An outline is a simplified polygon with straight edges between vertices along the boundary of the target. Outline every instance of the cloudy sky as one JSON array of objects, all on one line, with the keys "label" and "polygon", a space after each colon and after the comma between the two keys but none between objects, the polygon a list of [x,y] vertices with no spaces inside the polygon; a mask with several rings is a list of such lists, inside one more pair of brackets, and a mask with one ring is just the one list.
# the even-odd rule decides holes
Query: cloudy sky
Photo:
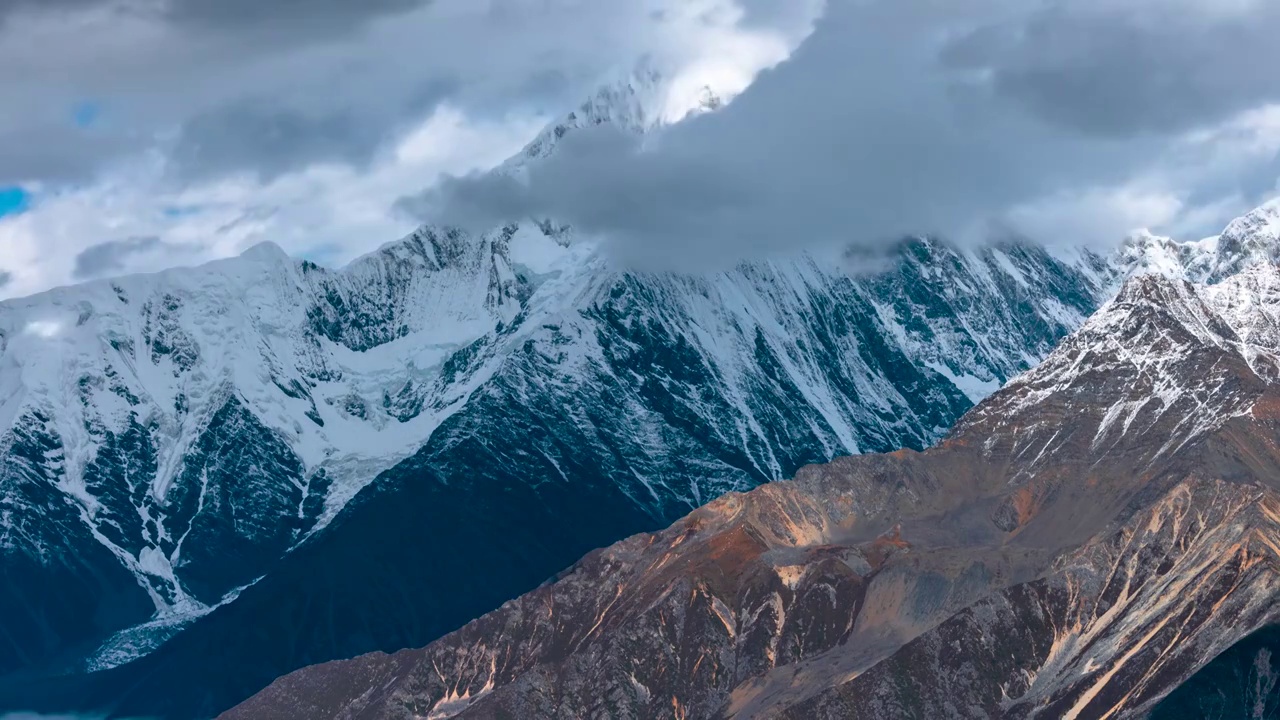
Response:
[{"label": "cloudy sky", "polygon": [[419,195],[413,205],[441,218],[477,226],[526,213],[556,216],[590,233],[611,238],[619,251],[634,261],[662,266],[715,265],[736,255],[784,250],[800,244],[879,245],[907,234],[938,234],[963,241],[1015,234],[1050,243],[1113,243],[1142,226],[1193,240],[1276,194],[1280,77],[1271,71],[1280,60],[1280,2],[1242,0],[832,0],[816,30],[784,63],[767,72],[723,112],[700,117],[643,141],[606,131],[575,138],[526,185],[505,177],[477,175],[450,178]]},{"label": "cloudy sky", "polygon": [[[829,0],[712,0],[0,0],[0,61],[7,70],[0,125],[0,296],[23,294],[66,282],[227,256],[265,239],[324,264],[339,264],[404,233],[419,219],[479,227],[525,216],[554,216],[607,240],[625,261],[664,267],[715,266],[746,255],[819,245],[883,243],[905,233],[937,233],[966,240],[1016,232],[1050,243],[1110,243],[1139,226],[1193,238],[1276,194],[1280,140],[1280,4],[1265,0]],[[642,141],[605,130],[580,133],[523,182],[482,172],[514,153],[543,126],[608,82],[642,67],[658,68],[671,80],[663,113],[679,117],[706,85],[737,98],[721,111],[680,123]]]},{"label": "cloudy sky", "polygon": [[292,253],[337,265],[412,230],[415,220],[394,209],[398,197],[432,186],[443,173],[459,174],[496,165],[598,88],[644,67],[659,69],[670,79],[671,106],[695,102],[702,86],[740,91],[760,69],[781,61],[809,33],[821,0],[135,0],[0,0],[0,66],[6,69],[0,116],[0,296],[15,296],[82,279],[182,264],[233,254],[263,240],[273,240]]}]

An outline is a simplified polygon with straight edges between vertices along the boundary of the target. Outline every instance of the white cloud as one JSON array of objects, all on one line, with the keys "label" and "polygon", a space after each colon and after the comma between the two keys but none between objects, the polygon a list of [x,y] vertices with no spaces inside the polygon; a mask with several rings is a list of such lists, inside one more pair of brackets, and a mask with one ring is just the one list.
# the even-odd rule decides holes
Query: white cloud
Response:
[{"label": "white cloud", "polygon": [[1017,234],[1050,244],[1063,246],[1080,245],[1106,246],[1135,231],[1170,226],[1184,210],[1184,202],[1171,192],[1128,186],[1113,189],[1094,189],[1051,196],[1014,207],[1006,215],[1006,221]]},{"label": "white cloud", "polygon": [[[761,70],[773,67],[787,58],[798,40],[807,35],[812,21],[820,16],[825,3],[820,0],[792,0],[794,17],[804,19],[803,30],[783,32],[773,28],[756,28],[744,24],[745,11],[741,6],[731,3],[718,3],[712,11],[713,22],[706,22],[707,10],[692,3],[678,11],[685,16],[684,22],[675,22],[673,26],[682,29],[672,41],[689,48],[681,67],[670,80],[669,98],[663,111],[664,120],[678,121],[701,101],[704,88],[714,88],[718,94],[727,98],[737,95],[747,88]],[[693,21],[701,15],[702,22]]]},{"label": "white cloud", "polygon": [[4,291],[14,297],[73,280],[76,256],[85,249],[121,239],[160,237],[163,241],[126,258],[129,271],[147,271],[234,255],[263,240],[275,241],[291,253],[339,264],[411,230],[411,224],[391,212],[391,204],[406,188],[433,181],[443,173],[463,173],[494,166],[517,151],[543,125],[544,117],[519,117],[504,121],[474,121],[445,105],[365,169],[336,164],[315,165],[262,184],[246,173],[187,188],[171,188],[165,175],[163,158],[153,154],[117,171],[110,180],[78,188],[40,193],[31,211],[0,220],[0,245],[14,276]]}]

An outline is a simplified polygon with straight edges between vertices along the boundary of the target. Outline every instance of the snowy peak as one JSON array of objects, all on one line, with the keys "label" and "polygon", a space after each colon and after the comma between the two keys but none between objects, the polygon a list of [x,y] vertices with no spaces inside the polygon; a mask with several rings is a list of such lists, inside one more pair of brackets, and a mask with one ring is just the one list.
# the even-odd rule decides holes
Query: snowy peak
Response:
[{"label": "snowy peak", "polygon": [[1267,263],[1250,266],[1227,281],[1205,289],[1204,293],[1221,316],[1227,321],[1244,344],[1260,352],[1280,352],[1280,266]]},{"label": "snowy peak", "polygon": [[[89,387],[99,395],[24,405],[33,426],[55,425],[23,454],[66,486],[65,501],[94,536],[82,544],[106,548],[141,586],[155,592],[159,617],[187,637],[221,636],[216,613],[182,630],[182,624],[265,573],[237,602],[247,615],[271,614],[278,594],[311,593],[309,582],[355,586],[348,606],[316,605],[313,611],[363,624],[385,579],[366,582],[363,567],[331,567],[327,558],[289,552],[306,538],[348,545],[340,557],[364,556],[370,548],[441,542],[415,502],[367,519],[374,506],[348,501],[383,470],[415,488],[424,473],[443,472],[453,495],[432,510],[437,517],[470,516],[478,529],[475,542],[542,546],[569,517],[605,518],[594,526],[636,531],[679,516],[712,497],[789,476],[802,466],[857,452],[927,447],[976,401],[1039,359],[1096,307],[1103,291],[1090,274],[1033,246],[1009,245],[973,252],[936,241],[906,242],[878,273],[850,275],[813,256],[746,264],[721,273],[629,273],[610,266],[593,245],[530,223],[475,236],[430,226],[335,271],[301,261],[274,270],[257,252],[212,266],[207,289],[189,295],[156,278],[124,278],[115,283],[130,299],[120,332],[134,344],[136,364],[120,362],[95,339],[84,338],[85,373],[53,372],[59,388]],[[436,615],[428,602],[422,615],[397,624],[424,635],[388,637],[387,646],[420,644],[475,615]],[[94,667],[123,662],[165,637],[148,627],[108,643]],[[567,541],[530,560],[543,578],[585,550],[571,532]],[[492,509],[511,507],[501,487],[530,498],[517,527],[490,528]],[[262,663],[260,641],[245,641],[244,664]],[[529,588],[512,586],[519,574],[499,573],[503,598]],[[487,600],[467,596],[449,606],[480,612]],[[291,633],[296,619],[254,623]],[[267,570],[291,559],[305,566],[280,575]],[[43,463],[42,447],[60,444],[58,460]],[[391,502],[404,487],[390,479],[382,497]],[[309,661],[334,648],[297,647]],[[210,329],[224,321],[240,329],[238,337]],[[603,532],[586,540],[594,548],[616,538]],[[406,568],[410,584],[438,582]],[[22,487],[36,487],[41,479],[24,474]],[[94,413],[117,407],[109,422]],[[341,510],[348,521],[327,524]]]},{"label": "snowy peak", "polygon": [[1158,236],[1146,231],[1140,231],[1125,239],[1115,254],[1115,263],[1129,275],[1152,273],[1181,278],[1202,278],[1207,272],[1207,267],[1211,263],[1216,245],[1215,239],[1196,242],[1180,242],[1168,237]]},{"label": "snowy peak", "polygon": [[[794,480],[722,496],[658,533],[637,535],[587,555],[556,579],[420,649],[364,656],[292,672],[223,717],[231,718],[390,715],[408,704],[436,718],[590,716],[603,696],[619,716],[756,717],[814,718],[943,717],[1137,717],[1227,644],[1277,619],[1280,459],[1273,388],[1280,373],[1258,371],[1265,347],[1245,338],[1245,329],[1273,318],[1277,270],[1261,264],[1213,287],[1156,275],[1136,276],[1053,355],[967,416],[950,441],[925,451],[851,457],[804,468]],[[1232,428],[1197,442],[1230,420]]]},{"label": "snowy peak", "polygon": [[1280,240],[1280,197],[1267,202],[1243,216],[1231,222],[1224,231],[1223,236],[1232,238],[1263,237],[1275,240]]},{"label": "snowy peak", "polygon": [[608,123],[628,131],[645,132],[658,126],[662,123],[668,89],[666,81],[662,74],[652,68],[645,68],[638,71],[622,82],[601,88],[596,94],[565,119],[576,128]]},{"label": "snowy peak", "polygon": [[271,241],[264,241],[254,245],[243,252],[239,257],[249,260],[266,263],[291,263],[292,259],[279,245]]},{"label": "snowy peak", "polygon": [[[515,227],[482,236],[425,229],[336,271],[291,259],[276,245],[264,242],[241,255],[196,267],[90,283],[0,304],[0,530],[5,558],[52,555],[55,541],[33,532],[12,532],[21,522],[89,546],[59,550],[55,561],[77,566],[76,556],[92,551],[109,553],[136,586],[84,592],[139,593],[161,619],[203,612],[239,587],[254,580],[282,553],[327,523],[367,482],[417,448],[438,424],[461,405],[492,369],[494,357],[470,348],[519,316],[531,290],[509,263],[508,246]],[[71,529],[52,526],[50,505],[74,518]]]},{"label": "snowy peak", "polygon": [[1143,323],[1165,331],[1177,327],[1188,331],[1197,339],[1207,344],[1220,345],[1226,336],[1235,336],[1230,327],[1218,317],[1202,297],[1198,287],[1188,281],[1155,274],[1149,274],[1128,278],[1113,299],[1085,324],[1079,333],[1090,338],[1116,337],[1135,353],[1144,349],[1135,344],[1123,330]]},{"label": "snowy peak", "polygon": [[1259,263],[1274,263],[1280,260],[1280,199],[1272,201],[1233,221],[1216,240],[1215,262],[1205,279],[1210,282],[1218,282],[1237,273],[1248,265]]},{"label": "snowy peak", "polygon": [[1115,264],[1127,275],[1157,273],[1201,283],[1219,283],[1256,264],[1274,264],[1280,261],[1280,199],[1276,199],[1231,222],[1220,235],[1196,241],[1180,241],[1142,231],[1127,238],[1115,254]]},{"label": "snowy peak", "polygon": [[[1242,273],[1215,285],[1195,284],[1183,279],[1151,274],[1128,278],[1118,293],[1038,366],[1018,377],[967,415],[950,435],[954,441],[979,443],[996,454],[1019,448],[1013,454],[1031,453],[1030,471],[1061,456],[1090,457],[1137,434],[1162,438],[1162,443],[1149,446],[1137,470],[1218,429],[1232,419],[1247,414],[1270,393],[1280,374],[1280,268],[1265,264],[1247,267]],[[1069,426],[1033,422],[1048,415],[1071,419]]]},{"label": "snowy peak", "polygon": [[1197,284],[1160,275],[1146,275],[1130,278],[1111,302],[1106,305],[1081,329],[1080,334],[1096,339],[1110,336],[1126,344],[1135,358],[1152,353],[1123,330],[1144,323],[1164,332],[1179,330],[1191,342],[1227,349],[1243,357],[1276,351],[1280,346],[1274,332],[1280,312],[1280,268],[1272,264],[1257,264],[1245,267],[1241,272],[1217,284]]},{"label": "snowy peak", "polygon": [[508,170],[550,156],[563,138],[576,130],[607,124],[625,132],[641,134],[651,131],[663,124],[668,92],[667,80],[655,69],[642,68],[624,80],[603,87],[594,95],[569,114],[546,128],[505,166]]}]

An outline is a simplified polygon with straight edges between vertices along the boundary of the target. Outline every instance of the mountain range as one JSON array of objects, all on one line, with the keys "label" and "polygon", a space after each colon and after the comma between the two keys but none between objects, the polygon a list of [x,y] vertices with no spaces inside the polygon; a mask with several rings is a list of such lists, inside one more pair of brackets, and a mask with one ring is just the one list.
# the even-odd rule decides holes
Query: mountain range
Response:
[{"label": "mountain range", "polygon": [[[1109,254],[1011,240],[965,248],[934,238],[903,239],[878,259],[798,253],[704,273],[641,273],[617,265],[604,245],[550,221],[516,223],[481,235],[429,225],[336,271],[289,257],[270,243],[212,265],[89,283],[0,304],[0,558],[6,582],[0,589],[0,709],[96,710],[180,718],[214,715],[298,667],[372,652],[423,646],[542,583],[592,549],[667,525],[715,498],[793,476],[803,467],[850,455],[930,448],[976,403],[1041,360],[1113,295],[1122,279],[1147,270],[1191,281],[1223,283],[1277,258],[1280,206],[1272,204],[1235,221],[1217,238],[1188,244],[1141,234]],[[554,152],[560,139],[582,127],[611,122],[634,132],[659,132],[660,77],[643,76],[602,93],[548,129],[498,172],[516,173]],[[1008,562],[1028,578],[1043,566]]]},{"label": "mountain range", "polygon": [[[1110,718],[1143,716],[1212,659],[1255,632],[1266,633],[1280,616],[1280,386],[1280,267],[1262,263],[1209,286],[1157,275],[1137,275],[1044,361],[977,406],[933,449],[847,458],[802,469],[795,479],[716,499],[659,533],[640,534],[587,556],[551,582],[421,649],[372,655],[305,669],[285,677],[223,718],[659,718]],[[1255,664],[1262,691],[1223,699],[1264,707],[1275,681],[1269,666]],[[1165,704],[1164,714],[1208,706]]]}]

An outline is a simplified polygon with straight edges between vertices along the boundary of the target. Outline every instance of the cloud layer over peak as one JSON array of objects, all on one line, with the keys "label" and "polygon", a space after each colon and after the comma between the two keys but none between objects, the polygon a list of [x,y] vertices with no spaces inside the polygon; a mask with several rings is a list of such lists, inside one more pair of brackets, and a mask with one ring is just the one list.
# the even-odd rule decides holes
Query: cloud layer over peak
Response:
[{"label": "cloud layer over peak", "polygon": [[[963,239],[1001,233],[1033,233],[1050,242],[1117,241],[1135,222],[1191,231],[1226,218],[1205,217],[1205,206],[1233,213],[1275,186],[1275,151],[1261,146],[1240,154],[1227,172],[1210,153],[1197,153],[1194,143],[1280,101],[1280,85],[1268,71],[1280,58],[1280,13],[1275,4],[1200,0],[1072,0],[944,2],[937,0],[832,0],[816,31],[784,64],[764,74],[729,107],[645,139],[583,135],[568,141],[559,156],[531,173],[528,184],[486,175],[453,178],[404,203],[427,220],[483,225],[524,216],[552,216],[610,240],[622,257],[659,268],[722,264],[743,256],[825,244],[876,246],[909,234],[935,233]],[[1072,209],[1093,214],[1089,222],[1047,222],[1072,217]]]}]

